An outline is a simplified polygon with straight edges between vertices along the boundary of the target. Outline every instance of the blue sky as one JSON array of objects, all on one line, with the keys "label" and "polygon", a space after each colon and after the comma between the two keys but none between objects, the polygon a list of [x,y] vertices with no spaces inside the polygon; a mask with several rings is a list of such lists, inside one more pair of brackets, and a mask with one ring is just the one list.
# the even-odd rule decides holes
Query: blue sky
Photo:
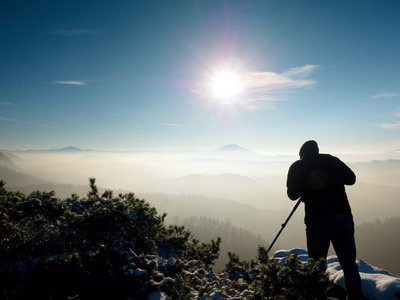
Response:
[{"label": "blue sky", "polygon": [[[58,148],[71,145],[85,149],[122,150],[182,150],[187,149],[210,150],[231,142],[261,152],[294,152],[308,139],[318,140],[322,152],[357,152],[400,150],[400,1],[267,1],[98,1],[8,1],[0,1],[0,149],[35,149]],[[233,72],[239,76],[240,93],[221,99],[210,91],[215,76],[222,72]]]}]

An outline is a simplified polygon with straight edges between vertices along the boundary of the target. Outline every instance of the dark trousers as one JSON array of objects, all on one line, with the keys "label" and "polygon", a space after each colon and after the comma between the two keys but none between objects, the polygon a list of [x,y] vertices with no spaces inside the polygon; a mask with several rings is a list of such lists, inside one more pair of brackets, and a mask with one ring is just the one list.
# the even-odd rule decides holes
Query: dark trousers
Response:
[{"label": "dark trousers", "polygon": [[361,288],[361,281],[356,260],[356,249],[354,235],[354,224],[352,216],[348,215],[337,214],[318,218],[318,219],[306,222],[307,241],[308,253],[309,257],[315,259],[327,257],[329,247],[331,241],[344,273],[345,284],[349,300],[357,300],[362,299]]}]

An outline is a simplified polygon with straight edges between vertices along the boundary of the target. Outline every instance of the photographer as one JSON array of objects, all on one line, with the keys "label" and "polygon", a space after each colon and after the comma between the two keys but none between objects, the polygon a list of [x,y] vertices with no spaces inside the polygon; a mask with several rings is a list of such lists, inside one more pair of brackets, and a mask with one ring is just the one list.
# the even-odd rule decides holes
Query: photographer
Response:
[{"label": "photographer", "polygon": [[299,151],[300,159],[292,164],[289,170],[287,180],[287,194],[292,201],[301,197],[301,201],[305,203],[305,220],[308,253],[310,258],[318,259],[327,257],[329,247],[331,241],[344,273],[348,299],[353,300],[362,299],[361,290],[361,281],[356,262],[356,249],[354,235],[354,222],[344,185],[354,185],[356,177],[352,170],[338,158],[327,154],[319,154],[318,144],[313,140],[305,142]]}]

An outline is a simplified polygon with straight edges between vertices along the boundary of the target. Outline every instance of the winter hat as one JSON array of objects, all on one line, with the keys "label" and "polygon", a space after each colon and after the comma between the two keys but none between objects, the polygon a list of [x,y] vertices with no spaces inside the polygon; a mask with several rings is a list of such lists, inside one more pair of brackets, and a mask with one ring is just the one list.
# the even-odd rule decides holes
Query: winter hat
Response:
[{"label": "winter hat", "polygon": [[315,155],[319,153],[319,149],[317,144],[314,140],[310,140],[306,142],[305,142],[300,149],[299,154],[301,158],[308,155]]}]

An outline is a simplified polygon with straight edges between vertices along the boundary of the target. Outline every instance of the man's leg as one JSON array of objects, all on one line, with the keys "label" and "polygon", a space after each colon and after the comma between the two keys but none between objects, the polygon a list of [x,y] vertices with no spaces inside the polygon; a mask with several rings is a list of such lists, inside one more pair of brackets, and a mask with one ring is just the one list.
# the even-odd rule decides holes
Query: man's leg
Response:
[{"label": "man's leg", "polygon": [[360,276],[356,262],[356,249],[354,235],[354,224],[352,216],[342,215],[338,215],[335,219],[334,233],[332,239],[332,243],[344,273],[345,283],[349,300],[357,300],[362,299],[361,286],[361,281]]},{"label": "man's leg", "polygon": [[[318,259],[322,258],[326,259],[330,243],[330,239],[331,235],[332,227],[330,223],[329,218],[323,218],[307,222],[306,227],[307,245],[309,258]],[[320,288],[317,292],[317,299],[327,299],[327,292],[324,288]]]},{"label": "man's leg", "polygon": [[326,259],[328,252],[330,244],[332,232],[332,225],[328,217],[327,217],[307,222],[306,227],[307,245],[308,251],[308,255],[310,258],[317,259],[322,258]]}]

